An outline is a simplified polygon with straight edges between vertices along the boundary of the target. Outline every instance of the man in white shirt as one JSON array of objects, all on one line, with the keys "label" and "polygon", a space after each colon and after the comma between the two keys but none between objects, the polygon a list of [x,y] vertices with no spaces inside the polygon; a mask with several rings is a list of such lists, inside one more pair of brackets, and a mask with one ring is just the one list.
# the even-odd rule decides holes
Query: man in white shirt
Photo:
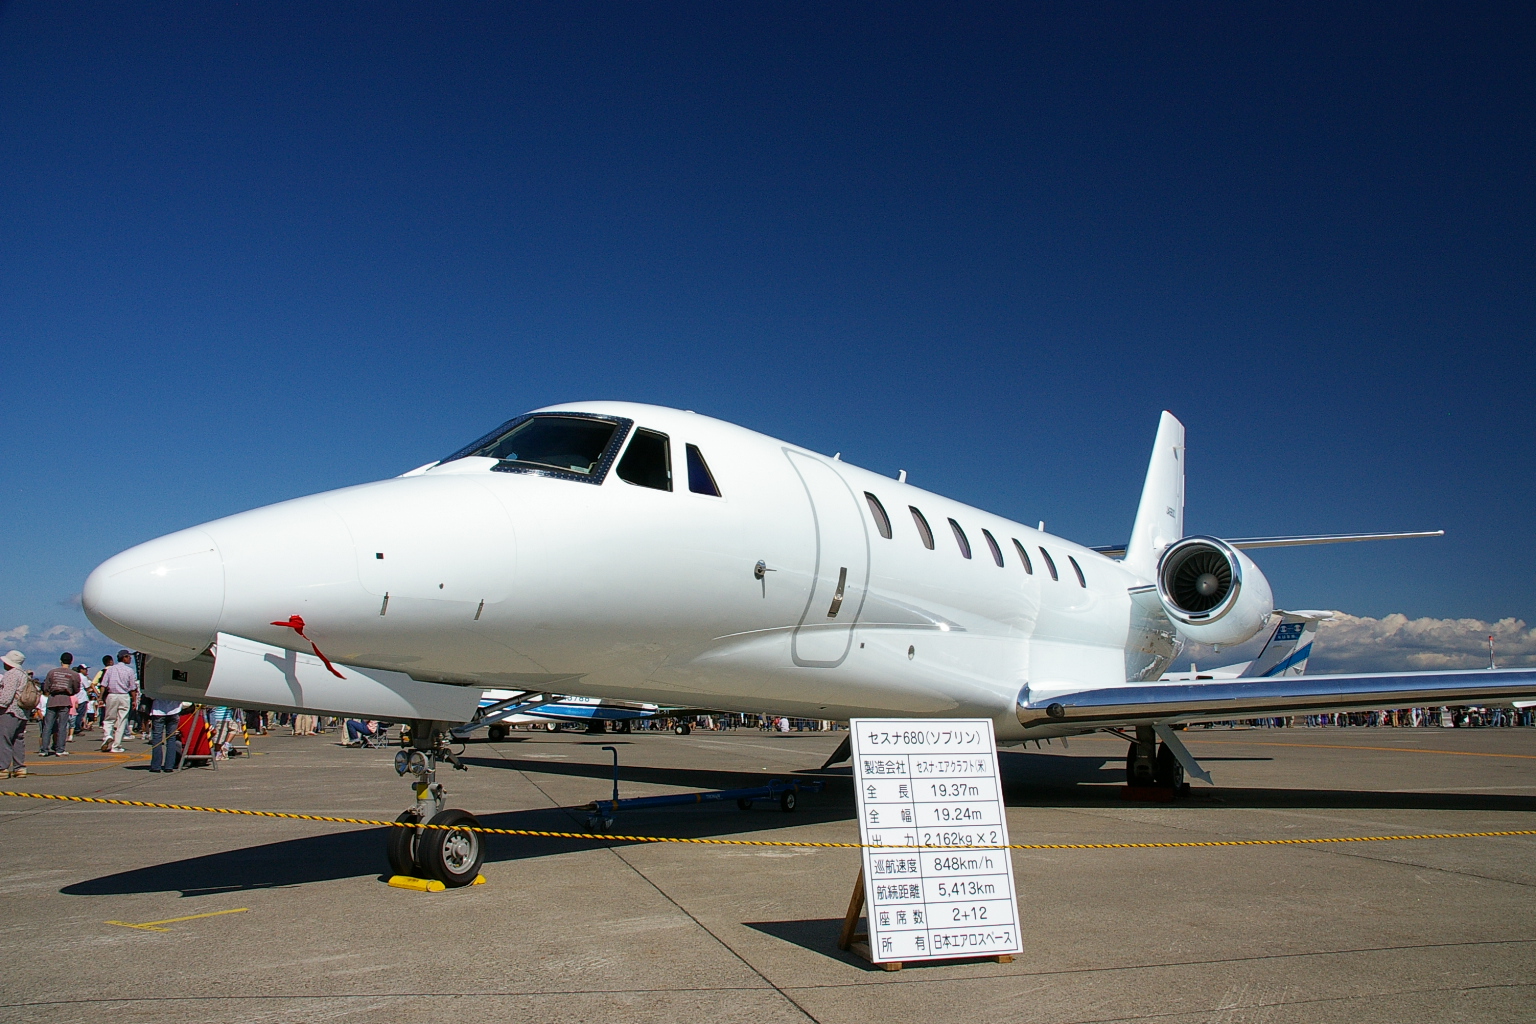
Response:
[{"label": "man in white shirt", "polygon": [[102,676],[103,687],[106,693],[104,711],[102,716],[103,732],[102,752],[124,753],[122,744],[126,736],[128,714],[137,697],[139,682],[135,672],[131,652],[120,649],[117,662],[106,669]]}]

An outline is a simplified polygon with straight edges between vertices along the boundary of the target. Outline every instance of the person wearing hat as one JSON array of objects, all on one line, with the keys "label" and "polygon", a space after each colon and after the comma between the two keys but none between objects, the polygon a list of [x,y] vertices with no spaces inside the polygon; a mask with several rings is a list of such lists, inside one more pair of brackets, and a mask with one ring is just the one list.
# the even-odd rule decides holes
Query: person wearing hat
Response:
[{"label": "person wearing hat", "polygon": [[5,670],[0,679],[0,717],[0,774],[10,778],[26,777],[25,756],[25,739],[30,713],[19,706],[20,692],[29,680],[22,666],[25,661],[24,653],[12,649],[0,659]]},{"label": "person wearing hat", "polygon": [[105,706],[102,718],[103,730],[102,752],[124,753],[123,743],[128,725],[128,716],[139,689],[139,682],[134,669],[132,654],[126,650],[119,650],[117,662],[106,669],[102,675],[102,685],[105,692]]}]

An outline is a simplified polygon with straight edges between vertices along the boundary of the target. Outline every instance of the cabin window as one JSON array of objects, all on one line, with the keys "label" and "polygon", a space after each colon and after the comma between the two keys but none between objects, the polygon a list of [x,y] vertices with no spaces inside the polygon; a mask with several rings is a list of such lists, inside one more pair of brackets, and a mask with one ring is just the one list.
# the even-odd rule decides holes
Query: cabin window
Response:
[{"label": "cabin window", "polygon": [[972,557],[971,549],[968,539],[960,525],[953,518],[949,518],[948,521],[952,529],[958,545],[964,558],[969,559]]},{"label": "cabin window", "polygon": [[1002,552],[997,542],[991,533],[987,530],[983,528],[982,532],[991,552],[994,561],[998,567],[1004,567],[1004,560]]},{"label": "cabin window", "polygon": [[599,482],[609,466],[618,442],[627,431],[630,421],[604,417],[591,417],[572,414],[540,414],[519,418],[445,461],[470,456],[481,456],[499,460],[494,469],[501,471],[539,473]]},{"label": "cabin window", "polygon": [[686,457],[690,492],[719,497],[721,493],[698,447],[692,444],[686,444]]},{"label": "cabin window", "polygon": [[1085,577],[1081,568],[1072,555],[1068,559],[1075,573],[1081,587],[1086,588],[1086,582]]},{"label": "cabin window", "polygon": [[1059,580],[1058,572],[1054,562],[1048,552],[1041,546],[1039,550],[1044,560],[1052,581]]},{"label": "cabin window", "polygon": [[908,506],[921,539],[925,547],[930,550],[934,549],[935,545],[932,532],[926,519],[920,511],[914,506]]},{"label": "cabin window", "polygon": [[619,462],[616,471],[619,478],[633,485],[665,491],[672,491],[669,439],[667,435],[645,429],[637,429],[625,453]]},{"label": "cabin window", "polygon": [[882,504],[876,496],[869,492],[864,492],[867,502],[881,536],[886,539],[891,539],[893,535],[891,524]]},{"label": "cabin window", "polygon": [[1032,564],[1026,550],[1019,540],[1015,538],[1011,540],[1016,549],[1026,574],[1033,574]]}]

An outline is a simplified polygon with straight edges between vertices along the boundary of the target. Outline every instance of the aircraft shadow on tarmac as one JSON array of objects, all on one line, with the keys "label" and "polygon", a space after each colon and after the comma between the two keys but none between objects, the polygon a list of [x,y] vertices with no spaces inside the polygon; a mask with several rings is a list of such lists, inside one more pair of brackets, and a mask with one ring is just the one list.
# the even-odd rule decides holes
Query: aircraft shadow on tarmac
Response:
[{"label": "aircraft shadow on tarmac", "polygon": [[[64,894],[86,896],[178,891],[186,896],[308,884],[385,873],[385,829],[364,828],[275,842],[143,867],[74,883],[59,890]],[[778,777],[821,778],[828,784],[825,793],[804,795],[796,812],[787,815],[766,802],[745,813],[729,803],[623,812],[615,820],[614,833],[692,838],[719,838],[795,825],[849,822],[843,841],[857,841],[852,825],[854,806],[850,769],[844,768],[781,773]],[[1259,807],[1536,812],[1536,796],[1336,790],[1236,789],[1196,787],[1187,798],[1164,807]],[[1125,765],[1121,757],[1009,751],[1000,754],[1006,803],[1013,807],[1119,805]],[[625,785],[643,783],[694,789],[726,789],[765,785],[772,773],[620,766],[620,797],[638,795]],[[471,765],[543,775],[577,776],[593,779],[591,798],[607,797],[613,772],[610,765],[474,757],[464,759]],[[598,841],[549,837],[487,836],[487,865],[591,849]],[[477,815],[484,826],[555,832],[588,832],[584,812],[550,808]],[[799,924],[818,935],[825,922],[767,922],[751,926],[796,943]],[[806,947],[826,952],[820,938]],[[601,845],[632,846],[623,840],[610,840]]]}]

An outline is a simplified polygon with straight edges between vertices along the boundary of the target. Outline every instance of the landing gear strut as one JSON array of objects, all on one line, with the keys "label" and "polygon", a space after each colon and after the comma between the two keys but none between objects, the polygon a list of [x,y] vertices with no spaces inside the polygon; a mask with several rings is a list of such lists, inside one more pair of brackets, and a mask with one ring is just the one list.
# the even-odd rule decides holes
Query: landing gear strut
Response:
[{"label": "landing gear strut", "polygon": [[1184,768],[1167,744],[1159,744],[1153,726],[1136,726],[1136,740],[1130,743],[1126,759],[1126,785],[1133,787],[1148,787],[1179,788],[1184,782]]},{"label": "landing gear strut", "polygon": [[485,854],[480,834],[451,826],[478,826],[478,821],[465,811],[445,808],[444,786],[435,779],[439,761],[446,761],[458,770],[468,770],[448,748],[446,725],[436,722],[411,723],[411,747],[397,752],[394,765],[401,776],[410,776],[416,804],[402,813],[395,821],[446,827],[432,828],[392,827],[386,851],[393,874],[434,879],[451,888],[471,884],[478,875]]}]

